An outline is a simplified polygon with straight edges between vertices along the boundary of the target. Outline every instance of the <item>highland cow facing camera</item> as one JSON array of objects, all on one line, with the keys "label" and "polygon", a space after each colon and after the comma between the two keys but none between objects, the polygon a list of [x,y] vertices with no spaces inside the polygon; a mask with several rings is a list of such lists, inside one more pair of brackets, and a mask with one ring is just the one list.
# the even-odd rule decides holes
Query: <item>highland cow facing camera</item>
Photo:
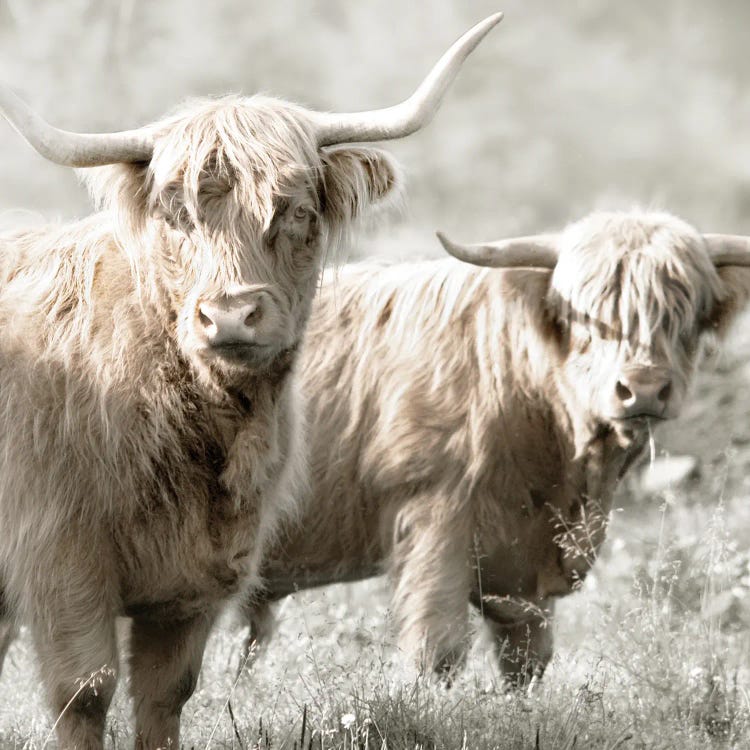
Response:
[{"label": "highland cow facing camera", "polygon": [[462,247],[441,238],[447,250],[467,262],[443,261],[381,267],[351,266],[327,281],[314,309],[300,364],[311,429],[313,500],[298,524],[291,524],[264,563],[265,600],[247,602],[252,639],[268,632],[268,604],[299,589],[389,573],[393,585],[394,615],[402,647],[422,669],[444,673],[462,660],[467,634],[469,601],[478,609],[497,640],[501,667],[516,684],[542,672],[552,653],[551,617],[555,598],[574,591],[593,564],[605,535],[614,487],[645,446],[649,424],[678,416],[705,337],[722,333],[750,295],[750,244],[747,238],[701,234],[672,215],[634,212],[593,214],[556,235],[507,240],[488,245]]},{"label": "highland cow facing camera", "polygon": [[381,151],[342,144],[403,137],[428,123],[464,59],[501,17],[486,18],[454,44],[410,100],[389,109],[353,114],[322,114],[267,97],[234,97],[197,101],[176,114],[141,130],[105,135],[82,135],[53,129],[5,88],[0,87],[0,110],[41,154],[62,165],[93,168],[85,177],[102,212],[78,223],[0,236],[0,529],[0,613],[6,621],[2,655],[17,623],[29,625],[62,748],[101,748],[106,714],[117,676],[116,615],[131,617],[130,666],[138,748],[178,747],[180,710],[194,688],[207,635],[224,601],[255,586],[264,544],[305,483],[306,463],[302,413],[293,367],[318,280],[321,259],[368,206],[386,199],[398,180],[392,160]]}]

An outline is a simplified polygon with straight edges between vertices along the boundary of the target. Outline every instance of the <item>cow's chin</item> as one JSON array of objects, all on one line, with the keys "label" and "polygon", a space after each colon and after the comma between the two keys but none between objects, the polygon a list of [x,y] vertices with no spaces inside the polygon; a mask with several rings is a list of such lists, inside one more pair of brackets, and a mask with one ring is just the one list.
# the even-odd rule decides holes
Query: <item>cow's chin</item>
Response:
[{"label": "cow's chin", "polygon": [[603,421],[616,436],[620,445],[624,447],[628,447],[635,443],[640,443],[653,433],[654,428],[663,423],[673,418],[669,415],[658,415],[644,414],[629,417],[609,416]]},{"label": "cow's chin", "polygon": [[212,368],[218,368],[228,372],[235,371],[239,373],[262,371],[276,356],[280,350],[279,346],[239,343],[216,346],[204,347],[197,352],[198,356]]},{"label": "cow's chin", "polygon": [[290,368],[295,348],[279,344],[237,344],[202,347],[191,353],[191,359],[205,384],[211,388],[223,391],[235,389],[242,389],[260,378],[266,379],[270,376],[278,375],[282,376]]}]

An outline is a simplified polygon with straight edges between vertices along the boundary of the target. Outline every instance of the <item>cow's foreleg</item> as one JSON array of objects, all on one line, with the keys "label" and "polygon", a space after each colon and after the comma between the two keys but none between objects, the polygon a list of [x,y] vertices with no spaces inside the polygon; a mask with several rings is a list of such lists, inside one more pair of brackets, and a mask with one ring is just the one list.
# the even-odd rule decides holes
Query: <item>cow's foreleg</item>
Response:
[{"label": "cow's foreleg", "polygon": [[131,688],[136,712],[136,750],[154,750],[158,748],[179,747],[179,727],[181,710],[195,689],[207,638],[214,619],[213,615],[204,614],[191,619],[175,622],[134,618],[132,623],[131,642]]},{"label": "cow's foreleg", "polygon": [[41,675],[47,691],[55,717],[55,727],[59,748],[67,750],[98,750],[102,748],[106,716],[116,685],[118,663],[114,616],[94,609],[95,598],[91,597],[73,612],[69,607],[52,608],[53,622],[32,622],[30,628],[39,659]]},{"label": "cow's foreleg", "polygon": [[15,623],[11,618],[11,614],[6,599],[6,595],[2,586],[0,586],[0,675],[1,675],[5,657],[9,647],[18,634],[18,629]]},{"label": "cow's foreleg", "polygon": [[494,621],[489,614],[485,614],[485,620],[492,634],[497,650],[499,665],[504,675],[512,686],[518,688],[528,686],[533,677],[541,678],[553,652],[552,603],[546,603],[544,614],[534,614],[525,622],[517,624],[510,624]]},{"label": "cow's foreleg", "polygon": [[421,673],[434,673],[448,681],[452,672],[464,662],[468,635],[468,604],[471,575],[469,558],[470,536],[468,525],[461,518],[439,517],[441,509],[432,497],[403,511],[397,523],[397,536],[393,550],[390,569],[394,582],[394,613],[398,630],[400,647],[415,660]]},{"label": "cow's foreleg", "polygon": [[0,675],[2,674],[2,670],[5,658],[8,650],[13,641],[16,637],[18,633],[18,628],[12,621],[6,620],[0,620]]},{"label": "cow's foreleg", "polygon": [[270,638],[276,626],[276,619],[273,612],[271,603],[254,597],[247,600],[241,608],[241,617],[248,626],[248,634],[244,641],[240,656],[237,672],[239,674],[251,668],[260,651]]}]

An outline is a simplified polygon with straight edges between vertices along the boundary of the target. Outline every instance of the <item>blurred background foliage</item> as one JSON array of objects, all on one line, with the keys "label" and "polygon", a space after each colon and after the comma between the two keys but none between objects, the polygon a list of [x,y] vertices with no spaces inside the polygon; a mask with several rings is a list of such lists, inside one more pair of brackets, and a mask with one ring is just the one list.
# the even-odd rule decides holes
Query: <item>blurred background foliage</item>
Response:
[{"label": "blurred background foliage", "polygon": [[[559,4],[543,0],[434,0],[430,2],[323,0],[158,0],[0,0],[0,76],[57,125],[80,130],[111,130],[146,124],[191,96],[264,91],[321,109],[354,110],[389,104],[407,95],[446,46],[473,23],[500,8],[507,17],[469,60],[433,124],[424,132],[388,146],[402,161],[407,177],[407,211],[376,238],[361,243],[359,254],[439,254],[432,232],[439,226],[461,239],[476,240],[559,227],[593,209],[641,205],[668,208],[706,231],[750,231],[750,66],[746,65],[750,4],[742,0],[708,3],[697,0],[581,0]],[[40,212],[48,218],[77,216],[88,211],[88,199],[70,171],[42,161],[4,122],[0,124],[0,212],[21,208]]]}]

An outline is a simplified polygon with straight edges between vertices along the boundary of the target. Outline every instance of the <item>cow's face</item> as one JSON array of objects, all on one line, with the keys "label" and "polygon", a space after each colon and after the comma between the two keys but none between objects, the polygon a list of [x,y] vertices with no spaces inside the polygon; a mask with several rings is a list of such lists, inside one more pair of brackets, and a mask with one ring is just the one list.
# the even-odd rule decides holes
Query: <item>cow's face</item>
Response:
[{"label": "cow's face", "polygon": [[537,321],[541,356],[534,358],[539,383],[556,383],[555,403],[561,403],[576,424],[583,422],[600,434],[602,426],[609,427],[625,438],[644,431],[650,422],[677,417],[706,336],[725,333],[729,324],[750,298],[750,238],[737,235],[702,235],[684,222],[669,214],[636,212],[625,213],[596,213],[568,227],[562,233],[527,236],[469,245],[458,244],[437,232],[444,249],[458,259],[476,265],[497,268],[531,268],[545,271],[545,276],[533,275],[535,287],[545,295],[541,305],[533,292],[524,324]]},{"label": "cow's face", "polygon": [[182,353],[212,382],[234,383],[250,375],[288,367],[309,313],[323,256],[335,249],[338,239],[363,209],[388,197],[397,181],[395,166],[385,154],[374,149],[346,148],[320,149],[301,109],[279,101],[258,97],[250,99],[231,98],[203,104],[201,110],[173,118],[155,140],[153,156],[144,174],[147,204],[144,209],[154,236],[154,261],[158,280],[167,288],[176,320],[176,336]]},{"label": "cow's face", "polygon": [[[43,156],[65,166],[103,168],[87,175],[95,200],[115,213],[115,230],[137,274],[139,289],[156,295],[149,313],[162,312],[163,291],[169,297],[178,345],[202,377],[221,384],[264,371],[268,375],[288,369],[309,311],[323,251],[331,248],[365,207],[388,196],[396,182],[396,169],[386,155],[372,149],[339,147],[343,144],[399,139],[417,131],[431,120],[465,59],[502,17],[498,12],[481,21],[452,44],[411,96],[393,107],[352,113],[317,112],[265,97],[232,97],[195,103],[173,117],[139,129],[106,134],[76,134],[49,125],[9,89],[0,85],[0,111]],[[159,314],[154,324],[159,332],[167,327]]]},{"label": "cow's face", "polygon": [[660,214],[595,214],[567,228],[558,239],[559,256],[551,278],[548,308],[558,330],[557,342],[561,358],[559,377],[569,410],[628,433],[645,429],[649,421],[672,419],[679,414],[706,332],[711,331],[723,296],[723,286],[699,233],[674,217]]}]

